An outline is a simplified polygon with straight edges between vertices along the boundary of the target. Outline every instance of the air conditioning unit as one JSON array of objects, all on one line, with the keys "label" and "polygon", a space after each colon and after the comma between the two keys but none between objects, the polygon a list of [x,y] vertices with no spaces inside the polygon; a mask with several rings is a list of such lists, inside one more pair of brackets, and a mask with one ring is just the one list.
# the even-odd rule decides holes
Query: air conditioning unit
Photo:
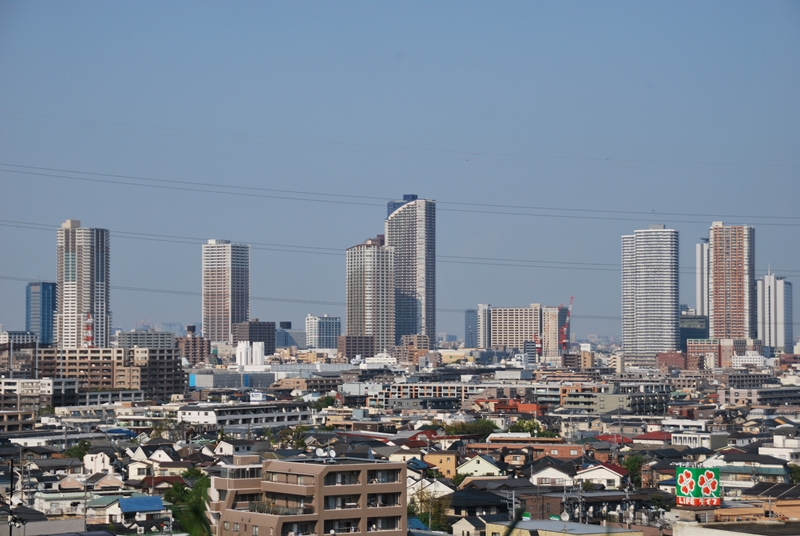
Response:
[{"label": "air conditioning unit", "polygon": [[137,526],[137,534],[141,535],[145,534],[145,531],[144,527],[140,526]]}]

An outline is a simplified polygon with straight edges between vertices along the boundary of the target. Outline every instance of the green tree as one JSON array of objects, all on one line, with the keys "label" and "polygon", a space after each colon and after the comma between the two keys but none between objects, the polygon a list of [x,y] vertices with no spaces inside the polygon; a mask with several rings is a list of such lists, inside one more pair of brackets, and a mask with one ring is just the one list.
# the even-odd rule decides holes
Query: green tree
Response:
[{"label": "green tree", "polygon": [[413,510],[420,521],[427,525],[430,524],[431,530],[451,533],[452,527],[448,520],[447,514],[447,510],[450,504],[450,497],[434,497],[432,493],[420,491],[413,495],[412,499],[414,506]]},{"label": "green tree", "polygon": [[644,458],[639,454],[635,455],[626,457],[623,463],[623,467],[630,473],[631,480],[636,487],[641,487],[641,471],[644,464]]},{"label": "green tree", "polygon": [[557,432],[550,430],[544,430],[536,419],[532,419],[530,420],[519,420],[512,425],[509,429],[509,432],[528,432],[533,436],[553,438],[560,436]]},{"label": "green tree", "polygon": [[484,439],[496,429],[498,428],[493,421],[485,419],[480,419],[470,422],[457,422],[444,426],[445,432],[449,435],[470,435],[474,434],[479,435]]},{"label": "green tree", "polygon": [[790,473],[789,474],[790,479],[793,484],[800,484],[800,465],[789,464],[788,467]]},{"label": "green tree", "polygon": [[[187,532],[192,536],[211,536],[211,530],[206,513],[207,505],[207,491],[210,485],[210,478],[201,472],[201,476],[194,481],[192,488],[180,483],[174,484],[165,494],[164,499],[173,504],[170,507],[174,514],[175,519],[179,522],[183,530]],[[188,470],[184,474],[190,473],[189,479],[194,477],[193,470]]]},{"label": "green tree", "polygon": [[456,472],[456,473],[452,479],[453,483],[456,487],[460,486],[461,484],[465,479],[468,475],[466,474]]},{"label": "green tree", "polygon": [[312,405],[313,409],[320,410],[332,406],[334,406],[336,402],[336,398],[332,396],[322,396],[316,401]]},{"label": "green tree", "polygon": [[91,447],[91,443],[86,440],[81,440],[76,444],[69,448],[64,451],[64,456],[67,457],[77,458],[83,460],[84,456],[87,454]]}]

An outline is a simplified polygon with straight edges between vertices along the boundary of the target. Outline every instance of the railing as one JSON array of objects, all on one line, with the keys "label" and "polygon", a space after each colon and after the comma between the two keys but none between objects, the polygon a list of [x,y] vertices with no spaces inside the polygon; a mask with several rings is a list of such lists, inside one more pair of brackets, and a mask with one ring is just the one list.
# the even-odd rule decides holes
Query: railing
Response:
[{"label": "railing", "polygon": [[285,507],[257,502],[250,502],[248,508],[250,512],[261,513],[272,515],[304,515],[313,514],[314,510],[313,506],[295,507]]}]

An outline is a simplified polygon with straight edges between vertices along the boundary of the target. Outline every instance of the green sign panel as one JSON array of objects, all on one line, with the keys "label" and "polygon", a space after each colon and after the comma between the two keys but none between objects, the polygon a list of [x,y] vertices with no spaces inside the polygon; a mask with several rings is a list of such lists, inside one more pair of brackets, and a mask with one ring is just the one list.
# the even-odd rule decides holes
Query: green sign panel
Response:
[{"label": "green sign panel", "polygon": [[676,503],[680,505],[701,506],[721,506],[721,488],[718,468],[695,468],[678,466],[676,470]]}]

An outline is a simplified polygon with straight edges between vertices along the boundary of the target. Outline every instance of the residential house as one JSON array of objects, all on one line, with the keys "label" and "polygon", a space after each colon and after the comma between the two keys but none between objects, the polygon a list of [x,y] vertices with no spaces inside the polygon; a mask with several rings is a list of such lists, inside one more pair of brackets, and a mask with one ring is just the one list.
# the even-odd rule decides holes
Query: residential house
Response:
[{"label": "residential house", "polygon": [[619,489],[628,477],[628,471],[618,465],[610,463],[599,463],[584,469],[578,470],[574,480],[581,482],[587,482],[604,485],[606,489]]},{"label": "residential house", "polygon": [[457,467],[457,473],[460,474],[472,476],[494,476],[503,474],[503,472],[496,461],[488,455],[478,454]]}]

